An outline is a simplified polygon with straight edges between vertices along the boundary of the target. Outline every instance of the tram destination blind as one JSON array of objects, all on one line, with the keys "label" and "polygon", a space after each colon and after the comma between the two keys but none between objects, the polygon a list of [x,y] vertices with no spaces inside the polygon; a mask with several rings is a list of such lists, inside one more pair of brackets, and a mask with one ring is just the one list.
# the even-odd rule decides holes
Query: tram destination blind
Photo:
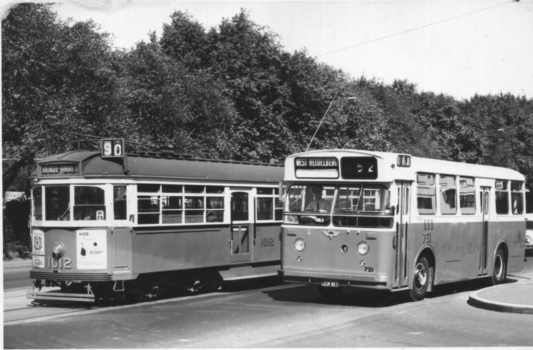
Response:
[{"label": "tram destination blind", "polygon": [[342,178],[347,179],[368,179],[370,180],[377,179],[378,175],[378,168],[377,159],[373,157],[343,157],[341,160],[341,174]]}]

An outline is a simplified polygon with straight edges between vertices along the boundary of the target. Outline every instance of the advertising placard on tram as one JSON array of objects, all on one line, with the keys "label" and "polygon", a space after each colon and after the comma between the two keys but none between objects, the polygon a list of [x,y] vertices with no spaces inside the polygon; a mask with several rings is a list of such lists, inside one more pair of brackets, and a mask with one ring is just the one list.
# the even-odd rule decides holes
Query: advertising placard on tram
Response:
[{"label": "advertising placard on tram", "polygon": [[76,230],[77,254],[77,269],[107,269],[107,243],[106,230]]}]

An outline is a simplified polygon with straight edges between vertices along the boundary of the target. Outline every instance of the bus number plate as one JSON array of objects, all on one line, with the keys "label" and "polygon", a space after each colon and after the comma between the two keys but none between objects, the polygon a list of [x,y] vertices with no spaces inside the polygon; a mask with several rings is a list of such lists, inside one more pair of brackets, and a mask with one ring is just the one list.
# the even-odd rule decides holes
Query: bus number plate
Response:
[{"label": "bus number plate", "polygon": [[327,281],[323,281],[321,284],[322,287],[339,287],[339,286],[338,282]]}]

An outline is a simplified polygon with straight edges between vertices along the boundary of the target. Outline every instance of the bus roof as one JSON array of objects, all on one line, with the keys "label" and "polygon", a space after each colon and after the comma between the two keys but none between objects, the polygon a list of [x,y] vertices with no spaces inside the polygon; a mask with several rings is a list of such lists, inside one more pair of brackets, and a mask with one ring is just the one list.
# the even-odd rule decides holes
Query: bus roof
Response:
[{"label": "bus roof", "polygon": [[[330,150],[318,150],[294,154],[286,158],[285,165],[285,180],[308,180],[306,179],[297,179],[295,175],[295,158],[308,157],[335,157],[340,160],[343,157],[374,157],[378,160],[380,175],[377,181],[409,180],[416,181],[416,173],[433,173],[453,175],[467,176],[480,178],[525,181],[525,177],[517,171],[506,168],[457,162],[410,156],[404,153],[378,152],[362,150],[342,149],[334,149]],[[401,167],[397,166],[398,156],[407,156],[411,157],[411,163],[409,167]],[[338,180],[349,181],[339,177]]]},{"label": "bus roof", "polygon": [[[277,164],[242,162],[219,160],[200,159],[182,156],[172,153],[166,153],[146,152],[138,154],[129,154],[124,158],[102,158],[100,152],[88,151],[73,151],[47,157],[38,162],[38,166],[31,176],[39,179],[75,177],[106,178],[134,178],[138,180],[143,178],[150,179],[156,178],[161,179],[187,179],[221,181],[256,182],[280,182],[283,177],[283,166]],[[68,172],[61,171],[61,167],[68,168]]]}]

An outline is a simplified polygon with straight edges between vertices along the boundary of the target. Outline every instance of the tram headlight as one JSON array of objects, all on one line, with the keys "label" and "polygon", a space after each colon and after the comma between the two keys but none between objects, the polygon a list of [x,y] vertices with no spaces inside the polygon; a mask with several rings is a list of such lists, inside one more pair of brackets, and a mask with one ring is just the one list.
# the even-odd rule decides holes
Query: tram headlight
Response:
[{"label": "tram headlight", "polygon": [[360,255],[366,255],[369,251],[369,245],[364,241],[363,241],[358,244],[357,249]]},{"label": "tram headlight", "polygon": [[305,241],[302,239],[300,238],[296,240],[294,244],[295,245],[295,249],[299,252],[303,251],[305,249],[306,245]]},{"label": "tram headlight", "polygon": [[63,243],[61,242],[55,242],[53,245],[52,251],[54,259],[55,258],[59,258],[63,256],[65,252],[65,248]]}]

